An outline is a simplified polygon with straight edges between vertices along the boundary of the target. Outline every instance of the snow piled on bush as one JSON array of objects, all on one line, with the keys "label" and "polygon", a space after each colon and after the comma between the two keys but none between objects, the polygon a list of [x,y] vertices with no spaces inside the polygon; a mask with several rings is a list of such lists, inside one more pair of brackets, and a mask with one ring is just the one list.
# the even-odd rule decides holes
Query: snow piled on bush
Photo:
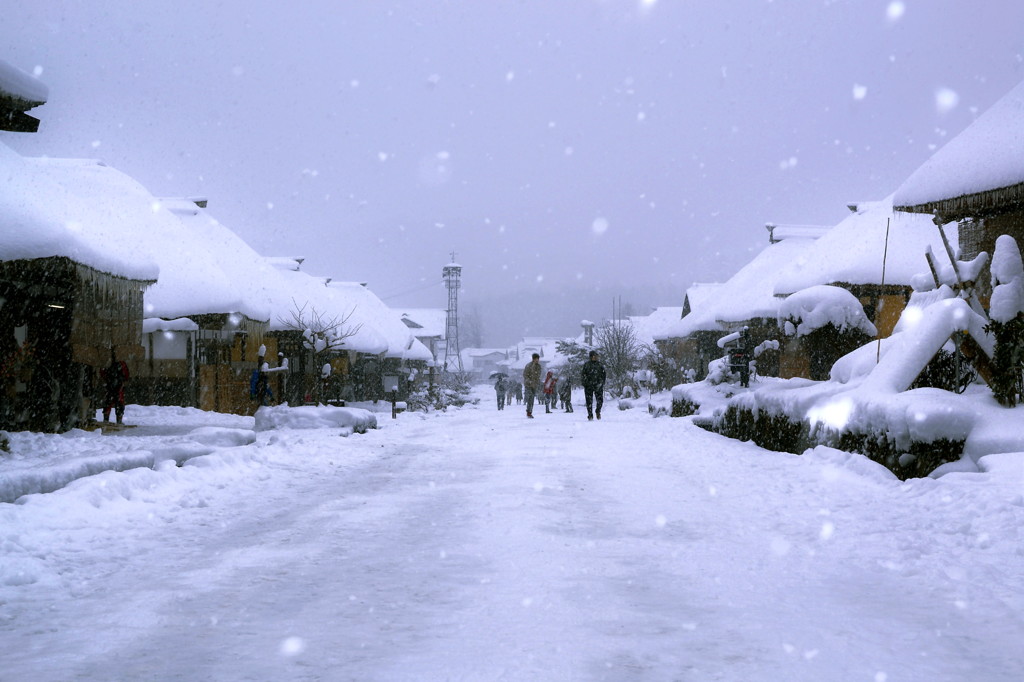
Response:
[{"label": "snow piled on bush", "polygon": [[788,325],[786,329],[788,335],[804,336],[830,324],[842,332],[855,329],[869,336],[875,336],[878,330],[868,319],[859,300],[849,291],[840,287],[825,285],[816,285],[799,291],[786,298],[780,307],[778,316],[780,323],[796,323],[791,331]]}]

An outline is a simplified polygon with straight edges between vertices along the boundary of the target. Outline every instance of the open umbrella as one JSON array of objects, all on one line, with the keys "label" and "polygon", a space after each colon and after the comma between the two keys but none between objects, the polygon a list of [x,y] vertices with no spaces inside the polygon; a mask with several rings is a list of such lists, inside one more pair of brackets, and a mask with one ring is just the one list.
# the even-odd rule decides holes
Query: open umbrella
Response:
[{"label": "open umbrella", "polygon": [[489,379],[495,379],[500,377],[504,377],[507,378],[508,376],[506,373],[498,371],[492,371],[489,376]]}]

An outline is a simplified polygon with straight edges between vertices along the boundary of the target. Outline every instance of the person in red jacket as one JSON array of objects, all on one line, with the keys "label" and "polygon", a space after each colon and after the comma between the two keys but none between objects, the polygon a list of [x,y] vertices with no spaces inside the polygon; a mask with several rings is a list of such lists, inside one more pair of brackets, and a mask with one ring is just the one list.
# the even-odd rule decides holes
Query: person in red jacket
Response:
[{"label": "person in red jacket", "polygon": [[557,380],[552,371],[548,371],[543,384],[543,389],[545,409],[545,413],[551,413],[551,406],[555,403],[557,392]]},{"label": "person in red jacket", "polygon": [[104,390],[103,422],[109,422],[111,408],[115,411],[116,420],[117,424],[122,424],[125,407],[125,395],[124,388],[129,378],[129,371],[126,363],[117,359],[114,349],[111,349],[111,363],[100,372]]}]

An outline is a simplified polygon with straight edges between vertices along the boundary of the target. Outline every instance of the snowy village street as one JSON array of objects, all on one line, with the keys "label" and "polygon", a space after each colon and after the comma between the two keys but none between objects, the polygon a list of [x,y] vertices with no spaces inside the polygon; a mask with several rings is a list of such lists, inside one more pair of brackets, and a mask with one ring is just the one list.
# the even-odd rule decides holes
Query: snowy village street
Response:
[{"label": "snowy village street", "polygon": [[[208,415],[200,440],[238,443],[186,461],[81,478],[59,490],[0,505],[0,678],[46,680],[936,680],[1017,680],[1024,667],[1024,552],[1019,531],[1024,515],[1019,456],[993,456],[993,472],[900,482],[866,459],[825,450],[801,457],[765,451],[702,431],[685,419],[651,418],[645,411],[606,409],[603,421],[587,423],[584,410],[526,418],[515,405],[499,413],[483,388],[484,403],[443,413],[377,414],[381,429],[339,439],[337,429],[264,431],[245,439],[246,418]],[[190,416],[161,417],[161,409],[132,407],[141,422],[137,435],[45,437],[54,451],[130,443],[131,450],[189,441]],[[42,468],[44,453],[26,456]]]}]

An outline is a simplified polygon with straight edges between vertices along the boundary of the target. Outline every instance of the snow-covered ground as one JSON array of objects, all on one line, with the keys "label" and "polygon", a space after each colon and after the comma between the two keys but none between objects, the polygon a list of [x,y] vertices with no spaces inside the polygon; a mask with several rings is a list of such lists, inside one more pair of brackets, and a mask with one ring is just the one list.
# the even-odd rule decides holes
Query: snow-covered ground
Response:
[{"label": "snow-covered ground", "polygon": [[140,426],[105,436],[78,432],[63,436],[12,434],[12,453],[0,454],[0,478],[11,491],[31,478],[53,492],[24,494],[0,505],[0,679],[58,680],[717,680],[1018,681],[1024,672],[1024,454],[1008,453],[981,458],[982,471],[902,482],[865,458],[821,448],[801,456],[766,451],[698,429],[687,419],[653,418],[642,408],[620,411],[608,403],[602,421],[587,422],[584,409],[526,419],[520,407],[496,411],[490,388],[481,388],[481,404],[438,414],[377,412],[378,429],[360,435],[334,419],[266,422],[190,410],[129,407],[126,420]]}]

